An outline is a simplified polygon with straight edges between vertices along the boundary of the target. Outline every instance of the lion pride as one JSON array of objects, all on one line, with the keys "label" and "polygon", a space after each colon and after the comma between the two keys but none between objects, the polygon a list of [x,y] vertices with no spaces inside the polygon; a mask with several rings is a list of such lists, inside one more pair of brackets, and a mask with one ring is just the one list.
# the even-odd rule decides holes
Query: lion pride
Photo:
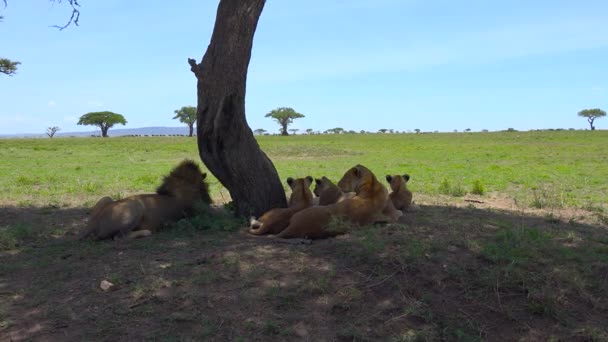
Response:
[{"label": "lion pride", "polygon": [[317,204],[322,206],[336,203],[352,197],[356,194],[353,192],[344,193],[341,189],[330,180],[324,176],[319,179],[315,179],[315,187],[313,193],[317,196],[318,200]]},{"label": "lion pride", "polygon": [[412,201],[412,193],[407,187],[407,183],[411,177],[407,174],[402,175],[387,175],[386,178],[387,181],[390,185],[392,192],[388,195],[395,208],[404,212],[410,208]]},{"label": "lion pride", "polygon": [[366,225],[374,223],[377,217],[386,206],[388,199],[388,191],[377,179],[371,171],[362,165],[356,165],[348,171],[343,178],[357,194],[353,197],[331,205],[311,207],[303,210],[293,215],[289,224],[277,237],[284,238],[307,238],[314,239],[335,236],[346,232],[343,228],[336,229],[332,224],[334,220],[341,221],[357,225]]},{"label": "lion pride", "polygon": [[131,196],[115,201],[108,197],[101,198],[92,209],[86,229],[79,237],[80,240],[90,237],[101,240],[110,238],[126,236],[130,238],[146,236],[159,229],[163,224],[177,220],[192,213],[197,202],[201,201],[207,204],[212,203],[208,191],[208,184],[204,181],[206,174],[201,172],[197,164],[190,160],[184,160],[165,177],[162,184],[158,187],[155,194],[144,194]]},{"label": "lion pride", "polygon": [[313,202],[313,196],[310,190],[310,186],[313,180],[311,176],[299,179],[287,178],[287,183],[290,187],[292,191],[290,196],[288,208],[276,208],[269,210],[256,220],[253,216],[250,221],[249,233],[256,235],[271,234],[276,234],[285,229],[288,225],[292,216],[296,213],[311,206]]}]

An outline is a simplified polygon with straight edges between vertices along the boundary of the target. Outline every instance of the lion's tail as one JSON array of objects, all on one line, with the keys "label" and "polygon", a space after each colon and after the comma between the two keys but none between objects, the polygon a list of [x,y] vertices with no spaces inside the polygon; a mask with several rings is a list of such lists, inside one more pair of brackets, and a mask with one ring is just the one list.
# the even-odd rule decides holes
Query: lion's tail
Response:
[{"label": "lion's tail", "polygon": [[261,235],[265,234],[267,230],[264,225],[263,222],[258,221],[255,217],[251,216],[250,219],[249,233],[253,234],[254,235]]}]

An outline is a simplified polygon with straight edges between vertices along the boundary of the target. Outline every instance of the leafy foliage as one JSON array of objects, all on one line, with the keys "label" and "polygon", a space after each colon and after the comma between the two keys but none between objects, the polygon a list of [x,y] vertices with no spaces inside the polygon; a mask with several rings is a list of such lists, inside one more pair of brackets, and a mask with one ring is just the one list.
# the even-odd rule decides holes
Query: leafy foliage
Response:
[{"label": "leafy foliage", "polygon": [[598,108],[594,108],[592,109],[585,109],[578,112],[578,116],[587,118],[588,123],[589,122],[591,130],[595,130],[594,121],[595,119],[600,118],[606,116],[606,112]]},{"label": "leafy foliage", "polygon": [[281,128],[281,135],[288,135],[287,130],[288,125],[292,123],[294,119],[305,117],[303,114],[297,112],[293,109],[289,107],[280,107],[273,110],[265,115],[265,117],[269,117],[273,119],[280,124]]},{"label": "leafy foliage", "polygon": [[120,124],[125,125],[127,122],[123,115],[107,111],[101,112],[92,112],[82,115],[77,123],[79,125],[91,125],[100,127],[102,135],[102,137],[107,137],[107,131],[116,124]]},{"label": "leafy foliage", "polygon": [[8,59],[4,58],[0,58],[0,73],[2,73],[11,76],[15,74],[17,70],[17,65],[21,64],[20,62],[16,61],[12,61]]},{"label": "leafy foliage", "polygon": [[189,128],[189,136],[193,136],[193,128],[197,120],[197,108],[192,106],[185,106],[173,112],[177,115],[172,119],[179,119],[181,122],[186,124]]}]

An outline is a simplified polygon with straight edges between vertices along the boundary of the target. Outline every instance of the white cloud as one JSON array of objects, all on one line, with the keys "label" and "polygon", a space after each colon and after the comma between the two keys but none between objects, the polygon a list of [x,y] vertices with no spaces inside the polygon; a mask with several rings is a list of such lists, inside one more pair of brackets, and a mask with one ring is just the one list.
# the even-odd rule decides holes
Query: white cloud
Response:
[{"label": "white cloud", "polygon": [[47,104],[48,107],[54,107],[56,106],[56,102],[54,100],[50,100]]}]

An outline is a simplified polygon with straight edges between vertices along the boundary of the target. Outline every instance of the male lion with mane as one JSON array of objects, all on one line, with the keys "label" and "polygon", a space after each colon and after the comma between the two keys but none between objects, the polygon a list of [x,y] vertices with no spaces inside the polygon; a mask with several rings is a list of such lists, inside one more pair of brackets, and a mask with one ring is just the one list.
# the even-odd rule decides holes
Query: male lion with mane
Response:
[{"label": "male lion with mane", "polygon": [[299,179],[287,178],[287,183],[292,190],[289,201],[289,208],[273,208],[262,215],[256,220],[253,216],[250,221],[249,233],[255,235],[272,234],[276,234],[285,229],[288,225],[292,216],[296,213],[311,206],[313,201],[312,193],[309,188],[313,180],[311,176]]},{"label": "male lion with mane", "polygon": [[332,225],[336,220],[357,225],[366,225],[374,223],[387,204],[388,198],[388,191],[377,179],[371,171],[362,165],[356,165],[348,171],[343,178],[348,177],[349,187],[357,194],[353,197],[331,205],[311,207],[296,213],[291,219],[289,226],[276,236],[282,238],[306,238],[313,239],[330,237],[345,233],[345,229],[336,229]]},{"label": "male lion with mane", "polygon": [[208,185],[204,180],[207,173],[202,173],[197,164],[191,160],[184,160],[165,177],[162,184],[158,187],[155,194],[144,194],[131,196],[115,201],[108,197],[101,198],[92,209],[86,229],[79,237],[80,240],[91,237],[99,240],[125,236],[129,238],[148,236],[165,224],[192,214],[196,203],[201,201],[207,204],[212,203],[208,190]]}]

